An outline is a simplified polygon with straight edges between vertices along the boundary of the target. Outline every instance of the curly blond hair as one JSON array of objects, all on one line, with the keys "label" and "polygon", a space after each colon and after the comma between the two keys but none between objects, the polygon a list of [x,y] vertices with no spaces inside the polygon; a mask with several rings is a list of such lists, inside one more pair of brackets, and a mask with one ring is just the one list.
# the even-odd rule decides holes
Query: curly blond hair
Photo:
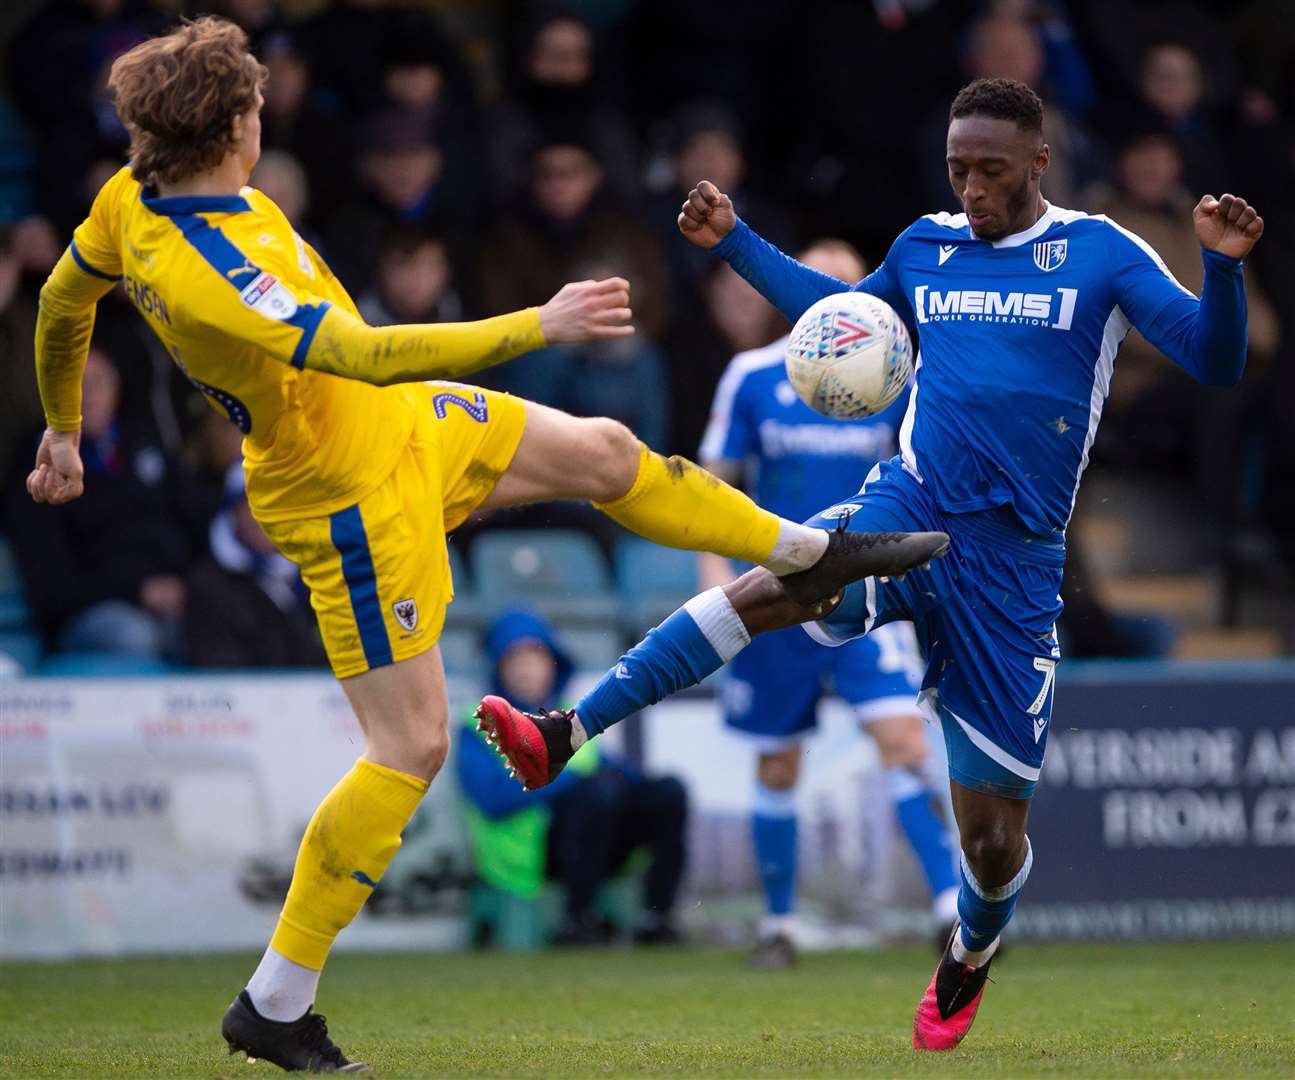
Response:
[{"label": "curly blond hair", "polygon": [[118,58],[112,65],[108,86],[119,115],[131,134],[131,164],[133,176],[143,184],[174,183],[218,166],[233,146],[232,119],[253,109],[268,70],[249,52],[247,35],[236,24],[218,17],[204,17],[184,23],[167,35],[144,42]]}]

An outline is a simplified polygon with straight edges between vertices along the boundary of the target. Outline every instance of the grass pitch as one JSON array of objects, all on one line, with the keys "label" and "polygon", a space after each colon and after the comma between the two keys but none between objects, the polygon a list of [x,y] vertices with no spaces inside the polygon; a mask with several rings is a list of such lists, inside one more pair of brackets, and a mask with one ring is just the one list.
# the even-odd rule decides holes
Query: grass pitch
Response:
[{"label": "grass pitch", "polygon": [[[700,1076],[1232,1077],[1295,1076],[1295,947],[1287,942],[1179,945],[1017,946],[1003,959],[967,1043],[953,1054],[917,1054],[909,1048],[912,1011],[934,967],[933,953],[915,949],[808,956],[793,972],[753,973],[740,953],[693,951],[367,956],[337,955],[328,966],[320,1004],[339,1043],[352,1057],[372,1063],[379,1076]],[[0,1071],[6,1076],[95,1076],[231,1077],[272,1080],[279,1069],[226,1056],[218,1030],[221,1013],[254,965],[250,956],[0,965]]]}]

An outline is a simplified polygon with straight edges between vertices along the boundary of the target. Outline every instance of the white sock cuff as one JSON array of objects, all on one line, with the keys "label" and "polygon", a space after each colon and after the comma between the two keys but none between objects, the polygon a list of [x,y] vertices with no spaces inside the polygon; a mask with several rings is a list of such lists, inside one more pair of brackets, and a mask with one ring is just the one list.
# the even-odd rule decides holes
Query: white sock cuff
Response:
[{"label": "white sock cuff", "polygon": [[750,635],[722,587],[715,587],[693,597],[684,604],[684,609],[696,624],[722,661],[726,663],[751,642]]},{"label": "white sock cuff", "polygon": [[987,889],[978,882],[970,867],[964,852],[960,852],[960,864],[963,875],[975,893],[984,901],[995,902],[1006,900],[1018,893],[1028,878],[1032,865],[1032,847],[1027,836],[1025,840],[1027,850],[1024,862],[1017,874],[1007,884]]},{"label": "white sock cuff", "polygon": [[754,813],[762,817],[787,818],[795,817],[795,788],[779,789],[770,788],[757,779],[755,786],[753,809]]}]

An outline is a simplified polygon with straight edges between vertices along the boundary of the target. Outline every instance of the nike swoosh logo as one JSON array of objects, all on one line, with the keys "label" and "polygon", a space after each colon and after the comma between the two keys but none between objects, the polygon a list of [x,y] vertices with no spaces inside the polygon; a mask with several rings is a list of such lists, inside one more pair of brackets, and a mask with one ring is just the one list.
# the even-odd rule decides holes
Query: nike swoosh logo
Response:
[{"label": "nike swoosh logo", "polygon": [[956,253],[957,249],[957,245],[940,245],[938,259],[938,265],[942,266],[952,255]]}]

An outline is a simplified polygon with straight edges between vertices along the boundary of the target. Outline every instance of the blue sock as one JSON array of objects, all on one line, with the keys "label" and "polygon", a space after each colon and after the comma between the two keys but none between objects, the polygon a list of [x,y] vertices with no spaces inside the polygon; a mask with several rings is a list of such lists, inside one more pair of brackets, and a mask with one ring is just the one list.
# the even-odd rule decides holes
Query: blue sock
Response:
[{"label": "blue sock", "polygon": [[757,781],[754,812],[752,820],[756,861],[768,913],[776,916],[790,914],[793,908],[797,865],[798,832],[793,790],[774,791]]},{"label": "blue sock", "polygon": [[595,736],[626,717],[682,689],[696,684],[718,669],[751,640],[723,589],[715,588],[690,599],[621,658],[579,702],[575,710],[588,737]]},{"label": "blue sock", "polygon": [[958,911],[961,924],[961,942],[966,950],[976,952],[986,949],[999,935],[1010,920],[1015,908],[1018,894],[1028,877],[1032,866],[1032,849],[1026,837],[1027,853],[1022,867],[1011,881],[999,887],[987,888],[979,885],[963,853],[960,860],[961,884],[958,899]]},{"label": "blue sock", "polygon": [[887,769],[887,779],[893,805],[900,826],[919,861],[933,899],[960,884],[955,870],[949,831],[935,812],[933,794],[913,770],[903,767]]}]

